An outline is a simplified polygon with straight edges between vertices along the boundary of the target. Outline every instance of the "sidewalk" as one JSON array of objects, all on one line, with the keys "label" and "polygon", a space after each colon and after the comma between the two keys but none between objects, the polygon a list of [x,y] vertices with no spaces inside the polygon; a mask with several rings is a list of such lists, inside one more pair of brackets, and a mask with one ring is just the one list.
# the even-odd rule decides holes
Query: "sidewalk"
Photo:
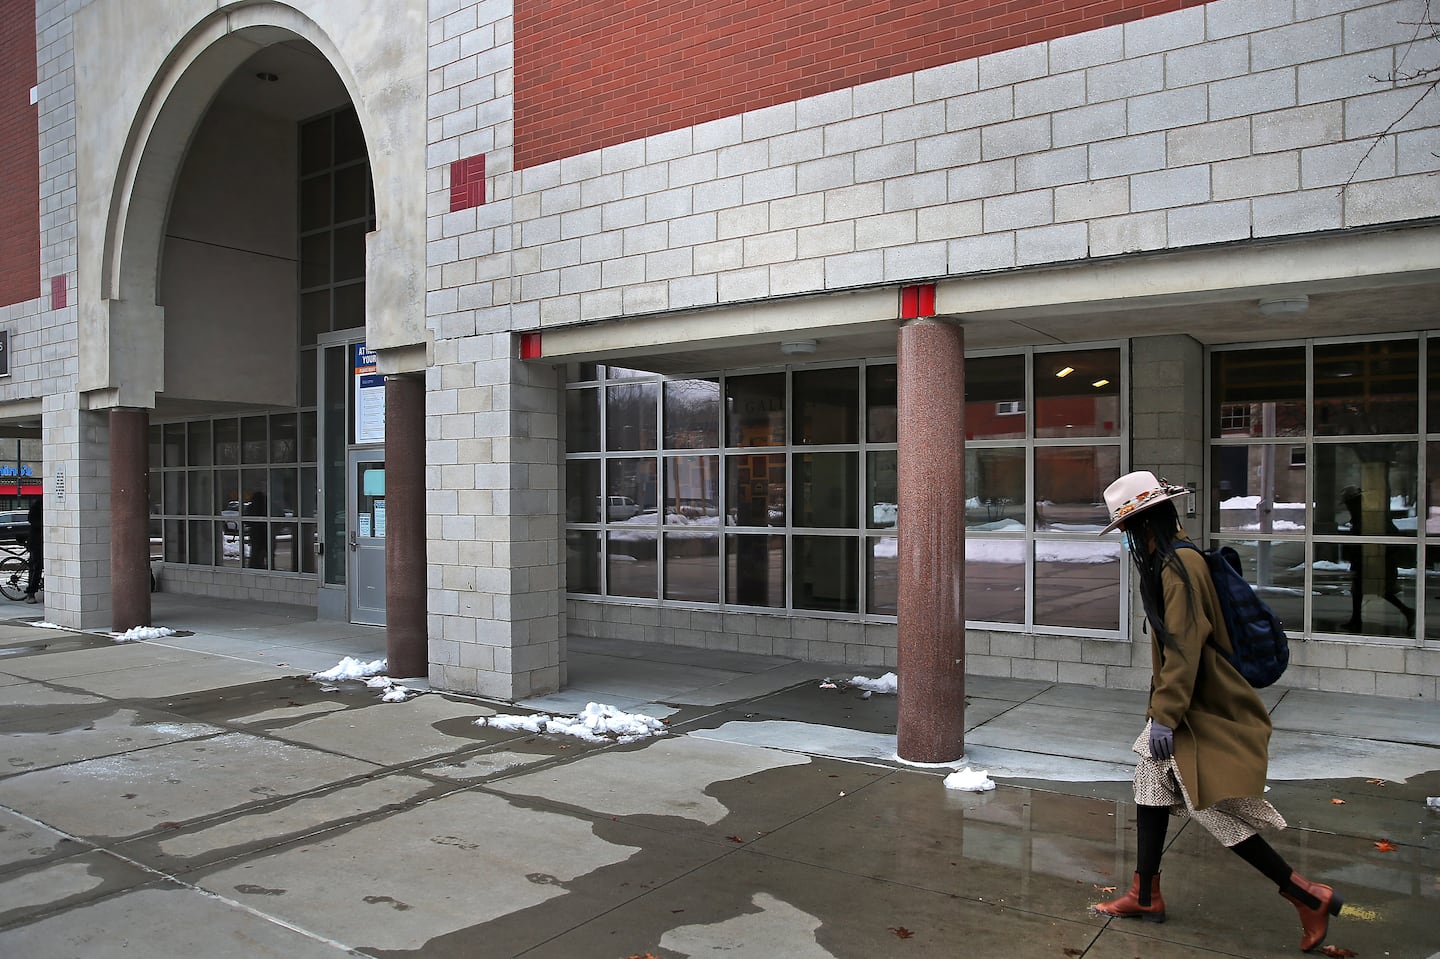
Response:
[{"label": "sidewalk", "polygon": [[[1000,784],[978,795],[943,788],[943,771],[909,767],[894,761],[895,696],[820,687],[862,671],[777,658],[619,642],[571,641],[570,689],[518,705],[430,693],[392,704],[361,683],[318,684],[304,678],[347,657],[383,657],[383,631],[306,621],[306,611],[160,596],[155,619],[178,634],[140,643],[0,621],[0,957],[258,957],[680,957],[1081,956],[1099,959],[1295,956],[1301,931],[1293,909],[1261,878],[1190,822],[1173,825],[1165,865],[1166,924],[1101,919],[1087,908],[1129,881],[1134,859],[1129,746],[1144,719],[1140,693],[973,676],[967,681],[967,762]],[[1440,815],[1426,810],[1425,797],[1440,796],[1440,705],[1272,689],[1272,800],[1292,825],[1273,842],[1301,873],[1344,891],[1348,904],[1326,941],[1362,956],[1426,959],[1440,955]],[[666,735],[621,746],[474,725],[475,718],[533,710],[572,714],[590,700],[666,718]]]}]

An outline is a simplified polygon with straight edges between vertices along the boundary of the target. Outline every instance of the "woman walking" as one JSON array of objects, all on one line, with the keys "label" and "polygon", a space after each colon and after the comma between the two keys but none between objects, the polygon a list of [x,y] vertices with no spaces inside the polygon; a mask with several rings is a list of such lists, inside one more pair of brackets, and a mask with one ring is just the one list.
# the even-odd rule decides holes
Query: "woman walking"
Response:
[{"label": "woman walking", "polygon": [[1220,651],[1230,651],[1230,641],[1205,560],[1183,532],[1172,500],[1191,491],[1165,483],[1146,470],[1125,474],[1104,491],[1111,522],[1101,534],[1120,528],[1134,563],[1151,639],[1152,676],[1146,727],[1133,745],[1139,757],[1133,781],[1137,818],[1137,869],[1127,894],[1093,908],[1104,915],[1164,922],[1165,904],[1160,889],[1160,865],[1170,815],[1187,816],[1276,884],[1281,896],[1296,906],[1302,926],[1301,950],[1309,952],[1325,939],[1330,917],[1340,913],[1343,899],[1328,886],[1312,882],[1297,874],[1257,832],[1263,826],[1285,829],[1285,820],[1264,798],[1271,721],[1260,697]]}]

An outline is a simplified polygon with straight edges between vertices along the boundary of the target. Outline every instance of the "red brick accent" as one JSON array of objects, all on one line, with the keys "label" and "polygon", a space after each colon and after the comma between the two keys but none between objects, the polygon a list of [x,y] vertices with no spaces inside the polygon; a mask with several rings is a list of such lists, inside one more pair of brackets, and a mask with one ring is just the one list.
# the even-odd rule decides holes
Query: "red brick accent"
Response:
[{"label": "red brick accent", "polygon": [[515,167],[519,169],[678,128],[965,59],[1203,4],[1206,0],[624,0],[517,0],[515,7]]},{"label": "red brick accent", "polygon": [[486,200],[485,155],[480,154],[451,162],[451,212],[485,204]]},{"label": "red brick accent", "polygon": [[68,294],[67,279],[64,273],[51,278],[50,285],[50,307],[52,311],[66,308],[68,304]]},{"label": "red brick accent", "polygon": [[36,6],[33,0],[0,0],[0,306],[37,299],[40,291],[39,166],[38,108],[30,103],[30,92],[37,82],[36,51]]}]

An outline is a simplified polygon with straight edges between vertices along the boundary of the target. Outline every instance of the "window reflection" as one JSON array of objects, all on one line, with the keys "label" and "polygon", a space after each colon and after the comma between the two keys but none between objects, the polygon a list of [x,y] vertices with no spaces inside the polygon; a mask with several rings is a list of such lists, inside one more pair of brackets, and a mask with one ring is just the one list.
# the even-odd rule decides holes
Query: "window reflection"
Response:
[{"label": "window reflection", "polygon": [[1109,516],[1102,491],[1120,474],[1120,448],[1115,446],[1062,446],[1058,447],[1036,447],[1035,454],[1036,530],[1098,532],[1108,524]]},{"label": "window reflection", "polygon": [[1027,414],[1025,400],[1025,359],[1023,355],[1015,355],[969,358],[964,361],[965,427],[967,439],[1025,438],[1027,431]]},{"label": "window reflection", "polygon": [[1026,515],[1025,495],[1026,483],[1025,452],[1023,448],[966,448],[966,500],[965,526],[972,530],[1002,530],[1024,532]]},{"label": "window reflection", "polygon": [[883,615],[898,615],[898,538],[893,536],[881,537],[870,537],[866,538],[867,554],[867,580],[868,584],[867,613]]},{"label": "window reflection", "polygon": [[604,520],[611,523],[625,523],[629,525],[654,525],[658,520],[659,491],[658,486],[657,463],[654,457],[614,458],[608,461]]},{"label": "window reflection", "polygon": [[1413,433],[1418,429],[1418,342],[1412,340],[1355,342],[1314,347],[1315,379],[1315,435],[1320,436],[1344,436],[1364,434]]},{"label": "window reflection", "polygon": [[[1216,540],[1215,545],[1234,547],[1240,560],[1242,575],[1280,619],[1283,627],[1294,634],[1302,631],[1304,623],[1305,549],[1303,542],[1235,539]],[[1326,551],[1327,559],[1316,564],[1314,583],[1316,597],[1335,591],[1337,581],[1334,575],[1337,568],[1331,551]]]},{"label": "window reflection", "polygon": [[869,443],[896,443],[898,438],[898,427],[897,404],[898,399],[897,378],[897,366],[893,364],[867,366],[865,370],[867,439]]},{"label": "window reflection", "polygon": [[657,599],[657,532],[635,529],[612,530],[606,533],[607,555],[606,574],[608,594],[613,595]]},{"label": "window reflection", "polygon": [[664,382],[664,428],[666,449],[706,449],[719,447],[720,393],[718,379],[688,379]]},{"label": "window reflection", "polygon": [[785,606],[786,564],[785,537],[781,535],[739,534],[725,536],[726,557],[725,592],[727,603],[744,606],[765,607],[781,607]]},{"label": "window reflection", "polygon": [[751,447],[784,445],[786,441],[785,422],[785,379],[783,373],[726,377],[726,442],[729,447]]},{"label": "window reflection", "polygon": [[795,372],[792,378],[793,418],[792,442],[801,445],[822,445],[853,444],[858,441],[858,367]]},{"label": "window reflection", "polygon": [[1314,451],[1315,526],[1318,533],[1341,533],[1354,536],[1416,536],[1418,524],[1416,445],[1408,443],[1342,443],[1317,445]]},{"label": "window reflection", "polygon": [[867,453],[868,466],[866,472],[868,513],[867,522],[871,528],[894,529],[898,522],[898,485],[897,452],[892,450]]},{"label": "window reflection", "polygon": [[600,460],[571,460],[566,463],[566,521],[577,523],[596,523],[601,521],[601,506],[603,499],[600,490]]},{"label": "window reflection", "polygon": [[799,453],[795,457],[796,480],[793,506],[793,525],[814,528],[852,528],[858,526],[856,489],[858,454],[851,452]]},{"label": "window reflection", "polygon": [[1296,347],[1214,352],[1211,359],[1212,375],[1211,405],[1212,435],[1262,437],[1304,435],[1306,428],[1306,364],[1304,347]]},{"label": "window reflection", "polygon": [[1060,626],[1084,629],[1114,630],[1119,628],[1121,565],[1122,550],[1119,543],[1111,540],[1090,541],[1040,541],[1035,544],[1035,621],[1037,625]]},{"label": "window reflection", "polygon": [[858,612],[858,539],[850,537],[795,536],[793,540],[794,559],[793,590],[792,603],[797,608],[837,612]]},{"label": "window reflection", "polygon": [[668,527],[665,535],[664,594],[666,599],[691,602],[716,603],[719,597],[719,555],[720,537],[717,532],[698,530],[671,531]]},{"label": "window reflection", "polygon": [[786,492],[785,454],[743,454],[726,456],[726,499],[729,525],[759,527],[785,525]]},{"label": "window reflection", "polygon": [[606,391],[606,445],[609,450],[656,450],[658,415],[657,405],[658,384],[653,382],[631,383],[609,387]]},{"label": "window reflection", "polygon": [[713,529],[719,527],[719,457],[715,455],[684,455],[665,457],[665,478],[664,521],[667,526],[701,526]]},{"label": "window reflection", "polygon": [[600,391],[596,388],[566,391],[566,448],[568,452],[593,452],[600,450],[600,409],[599,405]]},{"label": "window reflection", "polygon": [[573,593],[599,594],[601,590],[600,577],[600,535],[598,531],[588,530],[569,530],[566,535],[566,590]]},{"label": "window reflection", "polygon": [[1116,436],[1120,429],[1120,352],[1115,349],[1038,353],[1034,357],[1035,437],[1040,438],[1083,436]]},{"label": "window reflection", "polygon": [[1021,624],[1025,621],[1025,553],[1027,546],[1023,540],[967,536],[965,542],[965,617],[967,621]]},{"label": "window reflection", "polygon": [[1216,495],[1212,501],[1212,526],[1219,531],[1273,533],[1303,532],[1306,528],[1307,455],[1305,446],[1287,443],[1216,447],[1212,451],[1212,475],[1218,478]]}]

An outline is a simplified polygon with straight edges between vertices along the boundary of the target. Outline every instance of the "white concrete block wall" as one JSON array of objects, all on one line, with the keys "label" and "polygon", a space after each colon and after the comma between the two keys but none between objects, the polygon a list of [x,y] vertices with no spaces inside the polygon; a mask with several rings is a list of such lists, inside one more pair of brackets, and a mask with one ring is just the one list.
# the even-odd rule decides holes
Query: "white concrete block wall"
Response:
[{"label": "white concrete block wall", "polygon": [[[517,329],[879,283],[891,283],[1142,250],[1170,249],[1440,215],[1440,191],[1432,190],[1440,107],[1427,101],[1377,145],[1371,139],[1404,113],[1422,88],[1373,80],[1434,53],[1435,44],[1411,46],[1419,2],[1219,2],[790,103],[510,174],[510,73],[498,70],[493,103],[455,109],[470,57],[432,65],[432,268],[458,259],[458,235],[508,231],[509,222],[444,212],[445,162],[494,136],[495,195],[514,198],[514,231],[475,240],[483,248],[512,251],[511,272],[493,277],[488,303],[523,302],[511,323]],[[466,49],[503,64],[502,43],[450,33],[490,6],[458,7],[431,26],[436,58]],[[476,112],[497,118],[489,132],[468,122]],[[469,289],[437,276],[434,292]],[[441,326],[466,327],[442,309]],[[1096,181],[1103,181],[1104,199],[1087,197]]]}]

